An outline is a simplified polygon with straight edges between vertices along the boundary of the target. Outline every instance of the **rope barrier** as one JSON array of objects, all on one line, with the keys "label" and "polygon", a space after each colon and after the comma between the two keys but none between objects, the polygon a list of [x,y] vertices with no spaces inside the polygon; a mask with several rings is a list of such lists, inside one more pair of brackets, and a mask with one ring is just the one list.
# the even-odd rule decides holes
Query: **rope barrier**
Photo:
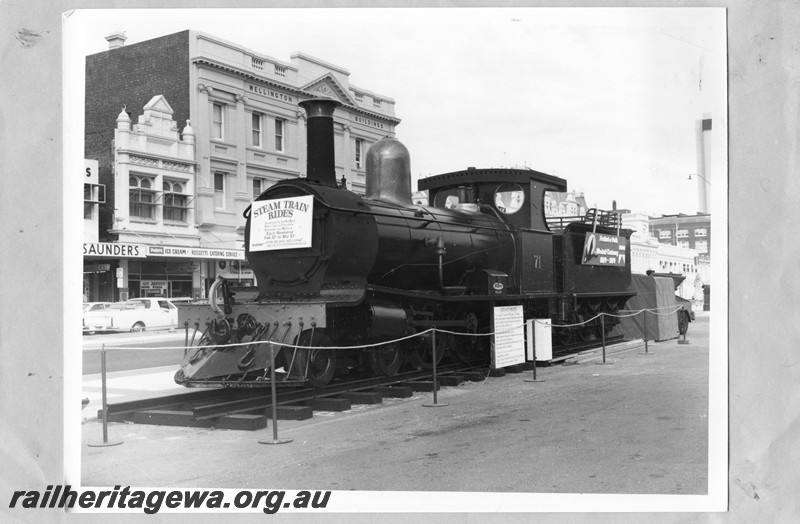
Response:
[{"label": "rope barrier", "polygon": [[[418,337],[423,336],[434,331],[442,333],[461,336],[482,337],[494,336],[500,334],[513,332],[533,322],[543,325],[548,325],[552,328],[566,328],[582,326],[591,323],[603,316],[607,316],[615,318],[628,318],[643,312],[648,312],[662,316],[671,315],[684,308],[681,306],[666,306],[652,309],[630,310],[618,310],[622,311],[633,311],[629,314],[621,315],[601,312],[589,319],[579,323],[567,324],[554,324],[536,319],[530,319],[519,325],[504,330],[487,333],[468,333],[446,330],[433,327],[423,331],[395,339],[381,342],[351,346],[303,346],[287,343],[268,340],[257,340],[246,342],[226,344],[200,345],[191,347],[198,349],[206,349],[210,348],[223,349],[260,344],[273,344],[280,347],[288,347],[300,349],[366,349],[395,344]],[[185,349],[186,346],[140,347],[133,346],[105,346],[105,350],[156,350]],[[656,311],[670,307],[673,311],[660,313]]]}]

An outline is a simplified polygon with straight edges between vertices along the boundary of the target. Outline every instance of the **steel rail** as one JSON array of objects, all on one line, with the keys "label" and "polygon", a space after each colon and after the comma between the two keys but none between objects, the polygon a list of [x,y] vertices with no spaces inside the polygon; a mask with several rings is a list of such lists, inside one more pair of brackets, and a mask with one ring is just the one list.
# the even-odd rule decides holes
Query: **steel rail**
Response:
[{"label": "steel rail", "polygon": [[[108,405],[109,420],[117,421],[130,420],[134,413],[180,407],[182,411],[191,411],[195,420],[200,421],[265,409],[272,403],[271,393],[259,387],[214,387],[165,396],[114,403]],[[338,382],[319,389],[308,387],[282,387],[278,392],[277,399],[278,405],[289,405],[313,400],[317,398],[333,397],[347,392],[352,392],[384,386],[389,386],[432,378],[432,370],[414,370],[402,372],[390,377],[384,376],[357,379]],[[600,343],[576,343],[555,351],[553,362],[557,363],[573,356],[580,356],[600,348]],[[440,375],[487,369],[486,365],[476,364],[452,363],[436,367]],[[258,386],[269,385],[267,380]],[[607,352],[610,356],[616,352]]]},{"label": "steel rail", "polygon": [[[396,374],[390,377],[385,376],[360,379],[329,385],[321,389],[307,388],[291,390],[283,389],[278,393],[277,403],[281,405],[308,401],[318,398],[332,397],[344,393],[424,379],[431,377],[431,370],[416,370]],[[196,420],[204,420],[266,408],[272,401],[271,394],[265,394],[254,398],[242,399],[196,407],[192,411]],[[441,369],[443,373],[461,370],[465,368],[465,364],[448,364]]]}]

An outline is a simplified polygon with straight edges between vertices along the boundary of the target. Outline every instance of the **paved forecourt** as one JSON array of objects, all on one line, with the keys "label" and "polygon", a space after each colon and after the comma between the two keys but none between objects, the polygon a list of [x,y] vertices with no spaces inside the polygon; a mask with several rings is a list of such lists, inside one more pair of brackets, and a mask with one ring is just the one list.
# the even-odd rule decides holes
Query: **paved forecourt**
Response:
[{"label": "paved forecourt", "polygon": [[[422,406],[432,401],[430,393],[418,393],[408,399],[386,399],[381,403],[337,413],[316,412],[311,420],[278,422],[279,436],[294,441],[280,446],[260,446],[257,440],[272,439],[273,427],[258,431],[200,429],[110,423],[109,438],[125,442],[112,448],[92,448],[85,445],[101,438],[102,427],[96,420],[82,424],[82,479],[85,485],[157,485],[238,488],[280,487],[343,490],[440,491],[577,493],[705,494],[707,490],[709,357],[708,344],[709,312],[699,312],[687,335],[688,344],[678,344],[678,339],[650,344],[646,355],[643,344],[609,356],[604,366],[599,352],[579,356],[575,364],[538,368],[536,383],[530,371],[440,389],[437,399],[448,406],[432,408]],[[153,371],[151,379],[166,386],[166,370]],[[120,391],[138,383],[114,382]]]}]

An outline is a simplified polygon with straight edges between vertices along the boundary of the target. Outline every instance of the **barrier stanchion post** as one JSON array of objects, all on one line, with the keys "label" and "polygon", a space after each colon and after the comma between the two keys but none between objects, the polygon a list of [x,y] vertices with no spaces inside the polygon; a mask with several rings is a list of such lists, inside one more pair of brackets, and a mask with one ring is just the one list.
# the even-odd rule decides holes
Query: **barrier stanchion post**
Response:
[{"label": "barrier stanchion post", "polygon": [[605,314],[601,312],[601,329],[602,343],[602,347],[603,363],[607,362],[606,361],[606,345],[605,328],[605,324],[604,320]]},{"label": "barrier stanchion post", "polygon": [[106,353],[105,344],[103,344],[101,348],[101,380],[102,402],[102,414],[103,436],[103,442],[101,443],[87,444],[91,447],[103,447],[114,446],[122,444],[122,441],[108,442],[108,419],[107,392],[106,369]]},{"label": "barrier stanchion post", "polygon": [[527,327],[528,336],[528,340],[531,345],[532,349],[533,366],[532,373],[532,379],[525,379],[524,382],[543,382],[544,380],[537,379],[537,369],[536,348],[534,336],[533,331],[533,324],[534,320],[531,320]]},{"label": "barrier stanchion post", "polygon": [[273,436],[272,440],[259,440],[258,443],[271,445],[282,444],[292,442],[292,439],[278,439],[277,416],[277,397],[275,371],[274,345],[270,342],[269,344],[270,356],[271,410],[271,414],[273,429]]},{"label": "barrier stanchion post", "polygon": [[606,348],[605,325],[605,313],[600,313],[601,321],[601,329],[602,351],[602,362],[595,362],[595,364],[600,365],[611,365],[611,362],[607,362],[606,357]]},{"label": "barrier stanchion post", "polygon": [[645,354],[649,354],[648,345],[648,340],[647,319],[647,309],[644,309],[643,312],[644,337],[645,347]]},{"label": "barrier stanchion post", "polygon": [[432,360],[433,364],[432,368],[433,378],[432,386],[433,392],[433,404],[423,403],[422,407],[443,407],[449,405],[446,403],[438,403],[437,390],[438,385],[437,380],[437,345],[436,328],[434,327],[432,334]]},{"label": "barrier stanchion post", "polygon": [[189,341],[189,321],[187,320],[184,322],[185,334],[184,359],[186,356],[188,351]]}]

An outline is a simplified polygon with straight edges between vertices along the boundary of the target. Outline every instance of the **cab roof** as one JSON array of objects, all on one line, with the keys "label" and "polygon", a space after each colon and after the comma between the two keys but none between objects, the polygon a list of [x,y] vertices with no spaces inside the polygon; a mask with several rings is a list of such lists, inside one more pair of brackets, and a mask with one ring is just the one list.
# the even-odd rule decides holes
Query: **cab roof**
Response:
[{"label": "cab roof", "polygon": [[491,182],[512,182],[522,184],[528,184],[531,180],[550,186],[549,190],[559,192],[567,192],[567,181],[559,177],[528,169],[486,168],[478,168],[470,167],[465,170],[452,172],[419,179],[418,184],[419,190],[428,190],[461,185]]}]

